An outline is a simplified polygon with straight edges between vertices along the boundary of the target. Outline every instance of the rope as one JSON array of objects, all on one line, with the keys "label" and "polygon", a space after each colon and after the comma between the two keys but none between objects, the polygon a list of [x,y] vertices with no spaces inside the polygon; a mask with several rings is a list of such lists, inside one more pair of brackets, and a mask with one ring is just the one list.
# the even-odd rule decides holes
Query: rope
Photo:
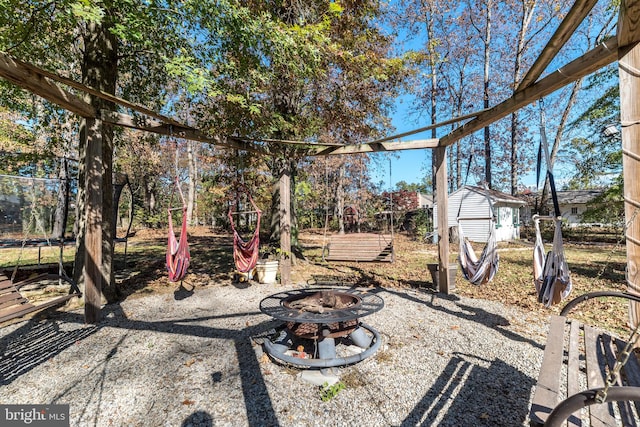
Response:
[{"label": "rope", "polygon": [[[541,167],[542,151],[544,151],[544,155],[547,165],[547,173],[554,209],[554,217],[541,217],[537,215],[533,217],[536,235],[533,258],[534,283],[538,296],[538,301],[548,307],[559,302],[568,297],[572,289],[572,284],[569,270],[564,253],[562,230],[562,220],[553,173],[546,133],[545,124],[544,101],[540,98],[540,144],[538,154],[537,177],[537,186],[539,181]],[[554,221],[554,233],[552,250],[545,254],[544,244],[542,240],[539,224],[539,219],[546,219]]]},{"label": "rope", "polygon": [[547,139],[546,134],[544,107],[544,101],[540,98],[540,133],[541,147],[544,152],[545,158],[547,165],[547,175],[551,192],[554,209],[555,216],[557,217],[561,216],[557,195],[551,161],[549,152]]}]

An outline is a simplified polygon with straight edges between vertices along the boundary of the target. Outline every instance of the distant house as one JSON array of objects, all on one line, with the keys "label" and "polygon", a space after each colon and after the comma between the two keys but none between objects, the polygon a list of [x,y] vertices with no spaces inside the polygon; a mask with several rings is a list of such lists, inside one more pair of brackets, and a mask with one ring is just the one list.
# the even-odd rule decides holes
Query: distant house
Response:
[{"label": "distant house", "polygon": [[[411,209],[406,210],[403,217],[401,217],[402,223],[400,229],[405,231],[412,232],[418,231],[417,230],[416,218],[426,215],[430,218],[432,217],[433,201],[432,195],[418,192],[411,192],[408,198],[412,200]],[[432,224],[427,224],[428,232],[432,232]],[[395,199],[395,192],[394,197]]]},{"label": "distant house", "polygon": [[[418,209],[430,209],[433,205],[433,199],[431,195],[425,194],[416,191],[401,190],[392,192],[393,208],[395,210],[405,212],[412,211]],[[389,193],[385,191],[382,195],[384,201],[388,203],[389,197]]]},{"label": "distant house", "polygon": [[[582,216],[587,209],[587,204],[604,192],[600,189],[593,189],[591,190],[573,190],[557,191],[557,197],[561,215],[565,224],[572,227],[580,225],[585,225],[582,220]],[[536,213],[536,193],[531,193],[526,196],[527,202],[527,206],[521,210],[521,216],[524,223],[529,224],[533,215]],[[554,208],[551,198],[549,198],[547,206],[551,214]]]},{"label": "distant house", "polygon": [[433,208],[434,203],[433,202],[433,198],[431,194],[425,194],[418,192],[416,192],[416,196],[418,201],[418,208],[423,209],[429,209]]},{"label": "distant house", "polygon": [[[458,226],[458,219],[460,219],[464,234],[470,241],[479,242],[487,242],[492,224],[495,228],[497,242],[519,239],[520,235],[520,208],[527,203],[520,198],[494,190],[473,186],[464,186],[449,195],[448,204],[448,224],[450,228]],[[433,217],[434,225],[437,230],[438,207],[436,202],[433,211]],[[437,231],[434,235],[434,242],[437,238]]]}]

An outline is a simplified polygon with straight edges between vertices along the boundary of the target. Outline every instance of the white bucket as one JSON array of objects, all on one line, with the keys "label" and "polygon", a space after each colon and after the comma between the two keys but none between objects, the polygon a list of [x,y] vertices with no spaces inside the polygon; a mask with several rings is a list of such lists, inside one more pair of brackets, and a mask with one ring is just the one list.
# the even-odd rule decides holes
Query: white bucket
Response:
[{"label": "white bucket", "polygon": [[259,260],[256,265],[256,273],[259,283],[268,284],[275,284],[278,268],[278,260]]}]

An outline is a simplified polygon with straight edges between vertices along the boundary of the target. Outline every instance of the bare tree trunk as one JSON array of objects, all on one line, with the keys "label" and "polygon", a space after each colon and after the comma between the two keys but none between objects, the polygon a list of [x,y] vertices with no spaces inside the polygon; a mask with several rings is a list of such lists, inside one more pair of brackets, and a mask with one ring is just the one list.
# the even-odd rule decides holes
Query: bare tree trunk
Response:
[{"label": "bare tree trunk", "polygon": [[[437,103],[436,99],[437,91],[436,53],[434,40],[433,15],[432,5],[428,2],[426,11],[425,12],[425,21],[427,29],[427,48],[429,55],[429,64],[431,76],[430,101],[431,110],[430,115],[431,124],[435,124],[437,121]],[[432,161],[432,192],[435,201],[436,187],[436,172],[437,168],[433,149],[431,151]],[[437,129],[431,129],[431,138],[436,139],[437,137]]]},{"label": "bare tree trunk", "polygon": [[[492,8],[493,4],[493,0],[487,0],[486,7],[486,20],[484,44],[484,71],[483,76],[484,82],[483,89],[484,108],[488,109],[490,105],[489,100],[490,96],[489,89],[491,41]],[[490,127],[486,126],[484,130],[485,171],[485,180],[488,187],[492,189],[492,180],[491,159],[492,153]]]},{"label": "bare tree trunk", "polygon": [[187,220],[190,225],[194,225],[194,212],[196,201],[197,164],[197,154],[194,149],[195,141],[187,141],[188,170],[189,177],[187,199]]},{"label": "bare tree trunk", "polygon": [[[523,57],[525,45],[525,40],[532,17],[538,1],[533,1],[522,1],[522,12],[518,37],[516,55],[515,60],[513,81],[515,89],[520,81]],[[513,196],[517,192],[519,173],[518,174],[519,166],[518,153],[519,147],[518,143],[519,139],[518,131],[520,126],[519,117],[519,112],[517,111],[512,114],[511,121],[511,162],[510,179],[511,193]]]},{"label": "bare tree trunk", "polygon": [[57,197],[57,202],[54,217],[54,222],[52,232],[52,237],[57,238],[64,238],[66,228],[66,224],[68,216],[70,191],[69,192],[70,185],[69,187],[68,164],[67,159],[63,157],[60,161],[59,171],[58,173],[59,185]]},{"label": "bare tree trunk", "polygon": [[[143,200],[143,205],[148,217],[153,216],[156,212],[156,203],[155,192],[156,184],[155,179],[145,174],[142,178]],[[149,221],[147,221],[147,225],[151,227],[156,226],[156,224],[153,224]]]},{"label": "bare tree trunk", "polygon": [[339,234],[345,234],[344,213],[344,199],[345,195],[344,184],[345,175],[344,164],[342,164],[338,169],[337,185],[336,192],[336,214],[338,221],[339,230]]}]

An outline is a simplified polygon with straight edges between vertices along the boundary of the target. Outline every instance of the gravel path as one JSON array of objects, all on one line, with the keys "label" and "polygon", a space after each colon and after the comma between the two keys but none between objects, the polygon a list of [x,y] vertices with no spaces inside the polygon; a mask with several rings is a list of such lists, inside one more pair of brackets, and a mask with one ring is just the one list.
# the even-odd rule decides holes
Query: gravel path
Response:
[{"label": "gravel path", "polygon": [[191,295],[176,294],[152,295],[104,307],[102,322],[96,326],[84,325],[82,311],[55,314],[46,319],[24,321],[0,329],[0,402],[7,404],[70,404],[71,426],[403,426],[426,425],[453,426],[526,426],[530,398],[539,369],[547,325],[537,314],[487,301],[437,295],[425,290],[371,289],[385,300],[385,308],[363,320],[382,334],[382,346],[376,354],[352,366],[341,368],[339,375],[346,388],[325,403],[318,388],[298,378],[300,370],[270,361],[255,341],[279,324],[258,310],[262,298],[288,289],[271,285],[253,285],[245,289],[228,286],[199,288]]}]

